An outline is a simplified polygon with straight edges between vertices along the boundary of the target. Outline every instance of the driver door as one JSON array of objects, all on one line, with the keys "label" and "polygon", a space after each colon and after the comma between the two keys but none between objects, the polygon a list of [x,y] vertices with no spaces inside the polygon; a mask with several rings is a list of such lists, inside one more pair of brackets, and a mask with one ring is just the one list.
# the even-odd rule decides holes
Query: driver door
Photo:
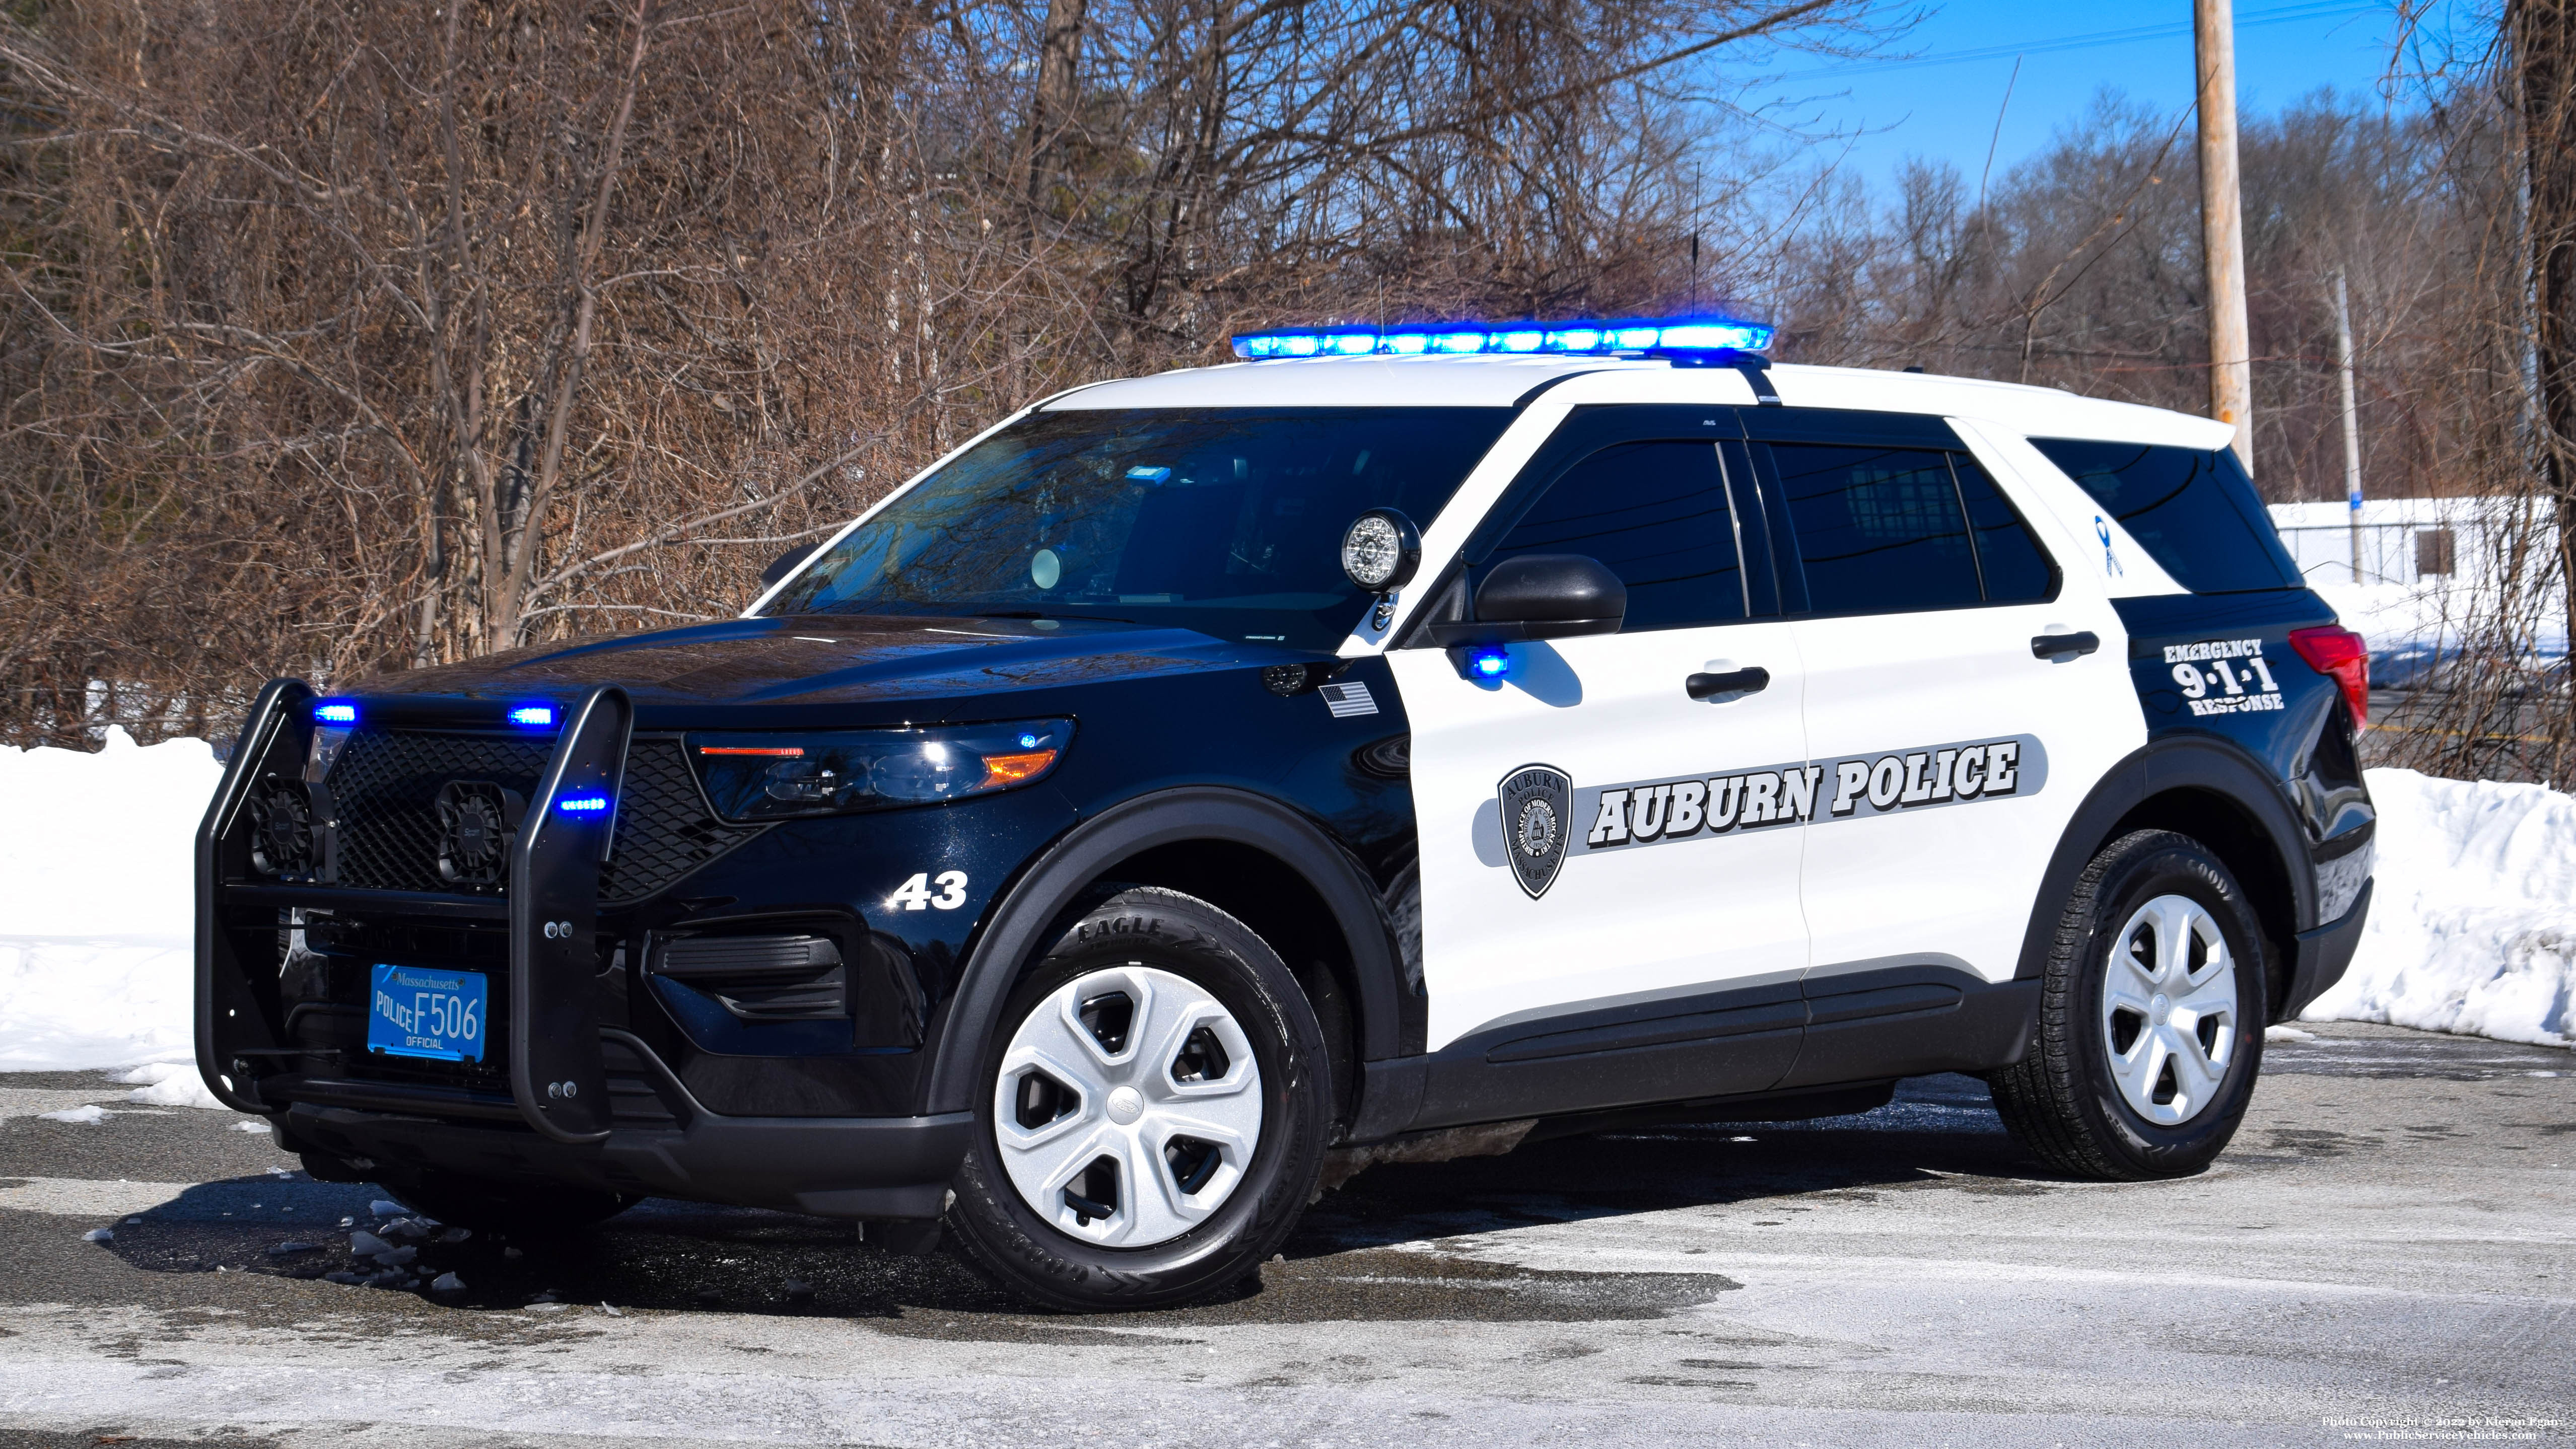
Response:
[{"label": "driver door", "polygon": [[[1584,554],[1607,566],[1628,588],[1628,611],[1619,633],[1513,644],[1501,678],[1478,677],[1453,651],[1417,646],[1388,654],[1412,727],[1412,779],[1421,853],[1423,954],[1431,1050],[1459,1046],[1528,1080],[1529,1107],[1554,1109],[1763,1088],[1785,1073],[1797,1047],[1797,984],[1810,944],[1798,897],[1804,823],[1816,800],[1802,722],[1803,673],[1790,628],[1772,614],[1768,537],[1741,446],[1713,436],[1735,428],[1722,409],[1627,408],[1578,412],[1565,431],[1590,430],[1569,449],[1552,441],[1496,510],[1517,515],[1475,565],[1527,554]],[[1702,700],[1687,692],[1690,676],[1750,668],[1768,671],[1761,690]],[[1487,1082],[1478,1095],[1507,1112],[1519,1099]]]}]

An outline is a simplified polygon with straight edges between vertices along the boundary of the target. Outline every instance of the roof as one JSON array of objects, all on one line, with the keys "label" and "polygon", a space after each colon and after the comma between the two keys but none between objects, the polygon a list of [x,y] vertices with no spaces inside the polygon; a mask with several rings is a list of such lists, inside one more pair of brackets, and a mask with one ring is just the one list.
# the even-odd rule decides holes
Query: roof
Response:
[{"label": "roof", "polygon": [[[1081,387],[1041,405],[1047,411],[1235,407],[1514,407],[1544,387],[1550,400],[1571,403],[1753,403],[1747,381],[1731,367],[1678,368],[1658,359],[1568,356],[1374,356],[1283,359],[1186,369]],[[2026,436],[2102,438],[2212,448],[2228,445],[2234,431],[2226,425],[2168,410],[2080,396],[2062,390],[1939,375],[1780,363],[1768,371],[1784,405],[1917,413],[1985,420]]]},{"label": "roof", "polygon": [[1176,370],[1146,377],[1117,380],[1078,388],[1043,405],[1048,411],[1147,408],[1272,407],[1512,407],[1534,389],[1562,378],[1598,371],[1670,370],[1664,362],[1606,357],[1530,356],[1372,356],[1349,358],[1285,359]]}]

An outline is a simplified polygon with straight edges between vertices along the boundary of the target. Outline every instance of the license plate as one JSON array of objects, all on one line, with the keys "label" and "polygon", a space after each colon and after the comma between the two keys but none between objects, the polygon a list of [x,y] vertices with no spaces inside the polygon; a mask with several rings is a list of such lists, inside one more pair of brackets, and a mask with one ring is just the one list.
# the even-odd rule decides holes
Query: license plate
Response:
[{"label": "license plate", "polygon": [[487,978],[483,973],[381,964],[373,966],[368,1041],[369,1051],[387,1055],[454,1061],[480,1061],[484,1058],[488,1000]]}]

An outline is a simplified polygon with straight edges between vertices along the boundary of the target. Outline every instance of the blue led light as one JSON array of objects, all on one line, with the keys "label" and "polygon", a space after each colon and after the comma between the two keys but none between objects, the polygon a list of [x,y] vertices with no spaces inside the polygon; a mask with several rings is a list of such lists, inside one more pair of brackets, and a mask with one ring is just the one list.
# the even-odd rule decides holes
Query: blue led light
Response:
[{"label": "blue led light", "polygon": [[556,808],[562,813],[578,815],[598,814],[606,812],[611,804],[609,798],[602,794],[591,794],[560,797],[556,803]]},{"label": "blue led light", "polygon": [[318,723],[327,725],[352,726],[357,723],[359,715],[358,707],[354,703],[335,701],[316,704],[312,710],[312,717]]},{"label": "blue led light", "polygon": [[1734,323],[1694,323],[1663,328],[1659,345],[1666,348],[1753,351],[1768,347],[1769,329]]},{"label": "blue led light", "polygon": [[1490,679],[1500,678],[1507,674],[1510,666],[1510,657],[1506,650],[1498,646],[1484,646],[1473,651],[1470,657],[1471,669],[1477,677]]},{"label": "blue led light", "polygon": [[1683,319],[1456,325],[1391,331],[1346,327],[1308,330],[1288,329],[1238,335],[1230,343],[1236,356],[1249,360],[1326,357],[1504,354],[1675,353],[1764,353],[1771,347],[1775,330],[1768,325],[1725,318]]},{"label": "blue led light", "polygon": [[1035,734],[1023,733],[1018,738],[1019,745],[1024,749],[1035,749],[1041,744],[1041,737]]},{"label": "blue led light", "polygon": [[511,723],[522,726],[536,728],[552,727],[556,722],[556,712],[551,704],[536,704],[516,707],[509,711],[507,717]]}]

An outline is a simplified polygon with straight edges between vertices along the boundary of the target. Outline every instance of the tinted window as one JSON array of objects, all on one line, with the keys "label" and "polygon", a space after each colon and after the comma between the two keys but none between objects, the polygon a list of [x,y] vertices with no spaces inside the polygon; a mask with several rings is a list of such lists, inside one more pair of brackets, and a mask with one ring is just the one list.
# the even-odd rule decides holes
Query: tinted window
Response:
[{"label": "tinted window", "polygon": [[1820,613],[1915,611],[1980,603],[1982,596],[1969,532],[1946,454],[1934,450],[1774,444],[1769,450],[1783,484],[1811,610]]},{"label": "tinted window", "polygon": [[2300,587],[2303,581],[2233,452],[2106,442],[2032,438],[2033,445],[2084,488],[2179,583],[2197,593]]},{"label": "tinted window", "polygon": [[2020,517],[1977,465],[1965,456],[1952,455],[1950,460],[1972,528],[1986,600],[1990,602],[2038,602],[2051,597],[2056,584],[2054,569]]},{"label": "tinted window", "polygon": [[1558,553],[1590,556],[1617,574],[1629,591],[1624,633],[1745,618],[1746,598],[1724,480],[1711,442],[1631,442],[1593,453],[1558,478],[1493,550],[1493,561],[1519,554]]},{"label": "tinted window", "polygon": [[1002,615],[1101,619],[1189,628],[1220,637],[1330,649],[1357,623],[1367,598],[1342,575],[1338,545],[1351,519],[1372,506],[1394,507],[1426,527],[1513,415],[1508,409],[1380,409],[1341,411],[1075,411],[1038,414],[987,440],[906,493],[816,561],[762,612]]}]

